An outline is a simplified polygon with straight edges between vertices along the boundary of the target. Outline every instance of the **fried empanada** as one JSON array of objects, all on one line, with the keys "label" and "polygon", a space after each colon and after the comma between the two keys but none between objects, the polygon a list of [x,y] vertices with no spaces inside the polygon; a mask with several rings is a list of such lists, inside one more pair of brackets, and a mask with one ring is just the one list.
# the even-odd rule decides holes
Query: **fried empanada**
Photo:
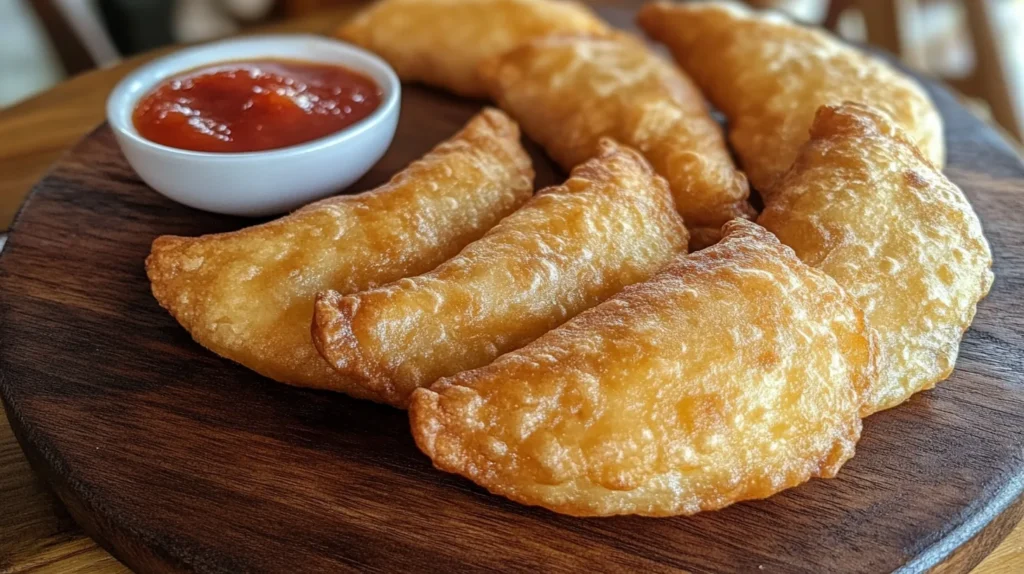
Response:
[{"label": "fried empanada", "polygon": [[633,286],[527,345],[481,368],[444,379],[413,394],[410,409],[411,428],[418,445],[441,470],[462,474],[493,492],[520,502],[579,516],[626,514],[665,516],[717,509],[741,500],[763,498],[817,476],[832,477],[852,454],[860,433],[859,393],[872,378],[872,343],[861,313],[847,294],[827,275],[804,264],[764,229],[743,219],[725,224],[723,241],[695,254],[678,258],[650,281]]},{"label": "fried empanada", "polygon": [[794,250],[803,261],[826,272],[854,297],[865,313],[869,326],[877,332],[880,345],[880,375],[865,399],[863,415],[897,405],[919,390],[930,388],[950,374],[955,365],[959,342],[974,316],[977,302],[987,293],[992,282],[991,255],[978,219],[962,192],[941,173],[885,114],[860,105],[849,104],[836,107],[824,106],[817,112],[809,142],[803,146],[793,167],[779,180],[759,221]]},{"label": "fried empanada", "polygon": [[477,70],[479,63],[486,58],[505,52],[526,39],[558,32],[602,33],[607,30],[606,24],[579,2],[561,0],[380,0],[338,29],[337,35],[343,39],[371,50],[387,60],[403,80],[420,82],[442,88],[459,95],[471,97],[484,97],[486,93],[478,77]]},{"label": "fried empanada", "polygon": [[795,24],[776,14],[757,13],[737,3],[677,3],[659,2],[643,6],[637,21],[649,36],[669,47],[678,62],[729,120],[730,139],[752,185],[763,194],[769,193],[773,181],[791,167],[800,145],[807,141],[807,133],[816,111],[821,105],[855,101],[871,105],[888,113],[910,133],[924,152],[939,167],[945,162],[941,115],[918,83],[876,58],[868,56],[823,31]]},{"label": "fried empanada", "polygon": [[517,125],[498,110],[486,110],[470,121],[463,130],[375,190],[357,195],[341,196],[317,202],[280,219],[234,232],[193,238],[166,236],[156,238],[146,264],[154,296],[203,346],[275,380],[294,385],[340,390],[357,397],[379,399],[363,387],[353,384],[326,364],[311,343],[310,330],[315,294],[328,288],[350,293],[428,271],[476,239],[531,197],[533,172],[530,159],[520,145]]},{"label": "fried empanada", "polygon": [[711,117],[701,94],[674,66],[649,50],[641,41],[622,34],[607,37],[555,36],[534,39],[503,55],[484,62],[480,73],[492,97],[519,122],[526,134],[539,143],[567,170],[594,156],[601,136],[610,136],[641,151],[659,173],[668,180],[678,210],[693,233],[694,249],[714,242],[723,223],[736,217],[749,217],[753,212],[747,200],[749,191],[745,176],[734,166],[719,126]]},{"label": "fried empanada", "polygon": [[345,375],[395,406],[406,407],[411,392],[442,377],[488,364],[499,355],[518,348],[629,285],[647,279],[687,246],[687,230],[674,208],[666,182],[655,173],[639,153],[606,140],[602,141],[597,157],[578,166],[564,184],[544,190],[455,257],[427,274],[348,296],[328,292],[317,299],[313,332],[314,343],[328,362]]}]

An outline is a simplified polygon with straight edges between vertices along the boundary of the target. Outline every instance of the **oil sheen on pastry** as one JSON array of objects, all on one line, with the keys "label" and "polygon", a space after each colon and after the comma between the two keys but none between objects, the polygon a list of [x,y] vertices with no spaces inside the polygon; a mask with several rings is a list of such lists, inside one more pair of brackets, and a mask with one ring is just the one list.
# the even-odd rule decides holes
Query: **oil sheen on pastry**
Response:
[{"label": "oil sheen on pastry", "polygon": [[675,4],[660,2],[646,5],[639,14],[639,24],[653,39],[666,44],[682,67],[729,120],[730,139],[753,186],[764,195],[775,179],[790,168],[800,145],[806,141],[808,130],[819,105],[857,101],[883,109],[907,130],[932,162],[941,167],[945,160],[941,117],[928,96],[916,82],[878,59],[867,55],[820,30],[797,25],[778,15],[754,12],[736,3],[695,3]]},{"label": "oil sheen on pastry", "polygon": [[493,492],[523,503],[580,516],[627,514],[666,516],[718,509],[741,500],[763,498],[816,477],[832,477],[852,454],[860,433],[859,394],[872,375],[871,341],[860,311],[830,277],[802,263],[766,230],[743,219],[726,224],[722,242],[689,256],[680,256],[651,280],[633,286],[527,345],[481,368],[444,379],[414,393],[410,407],[411,427],[418,446],[442,470],[461,474]]},{"label": "oil sheen on pastry", "polygon": [[331,292],[318,297],[313,330],[315,344],[329,363],[345,375],[396,406],[405,407],[413,390],[445,376],[485,365],[501,354],[520,347],[627,286],[647,279],[687,247],[687,230],[673,206],[666,184],[637,152],[604,139],[597,157],[578,166],[564,184],[546,189],[452,259],[427,274],[404,279],[376,289],[345,296]]},{"label": "oil sheen on pastry", "polygon": [[380,0],[338,29],[338,37],[378,53],[394,68],[402,80],[426,83],[463,96],[484,97],[486,93],[477,75],[478,64],[484,59],[504,52],[528,38],[560,32],[602,33],[607,29],[607,25],[581,3],[563,0]]},{"label": "oil sheen on pastry", "polygon": [[974,317],[977,302],[987,293],[992,282],[991,255],[978,218],[959,188],[947,179],[885,114],[861,105],[850,104],[819,109],[811,131],[811,140],[803,146],[792,169],[779,181],[759,222],[790,246],[803,261],[829,274],[858,301],[880,342],[880,375],[865,402],[863,415],[897,405],[919,390],[930,388],[950,374],[955,365],[960,339]]},{"label": "oil sheen on pastry", "polygon": [[328,367],[309,340],[315,294],[328,288],[349,293],[428,271],[456,253],[526,201],[532,195],[532,164],[519,142],[519,128],[498,110],[486,110],[470,121],[463,130],[375,190],[357,195],[341,196],[317,202],[281,219],[235,232],[191,238],[166,236],[156,239],[146,265],[154,296],[203,346],[275,380],[294,385],[340,390],[361,398],[377,398]]},{"label": "oil sheen on pastry", "polygon": [[534,39],[501,56],[483,63],[480,74],[494,99],[518,121],[527,135],[544,146],[550,155],[567,170],[595,155],[600,137],[610,136],[641,151],[659,173],[668,180],[678,209],[701,247],[716,239],[722,224],[735,217],[749,217],[753,212],[747,201],[749,191],[745,176],[734,166],[719,126],[711,117],[701,94],[687,77],[667,61],[653,53],[642,42],[624,34],[603,37],[555,36]]}]

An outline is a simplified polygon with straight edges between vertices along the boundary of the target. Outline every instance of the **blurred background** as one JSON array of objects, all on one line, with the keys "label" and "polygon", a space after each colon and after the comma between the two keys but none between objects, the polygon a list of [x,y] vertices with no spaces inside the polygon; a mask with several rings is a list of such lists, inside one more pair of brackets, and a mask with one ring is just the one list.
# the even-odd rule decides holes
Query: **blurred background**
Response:
[{"label": "blurred background", "polygon": [[[0,109],[43,90],[65,78],[98,67],[109,66],[131,55],[172,44],[196,42],[222,37],[278,21],[311,17],[347,4],[360,4],[360,0],[0,0]],[[1024,140],[1024,0],[750,0],[751,4],[783,10],[804,21],[825,26],[851,40],[871,43],[898,55],[912,68],[943,78],[963,95],[970,106],[1018,143]]]}]

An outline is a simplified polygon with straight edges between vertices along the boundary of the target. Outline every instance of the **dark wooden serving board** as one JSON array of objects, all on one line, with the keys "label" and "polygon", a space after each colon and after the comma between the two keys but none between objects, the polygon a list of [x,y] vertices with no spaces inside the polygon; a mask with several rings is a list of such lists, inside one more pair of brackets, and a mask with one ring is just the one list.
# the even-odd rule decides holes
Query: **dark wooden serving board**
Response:
[{"label": "dark wooden serving board", "polygon": [[[332,571],[350,569],[391,571],[518,570],[846,572],[920,571],[941,563],[943,569],[961,571],[973,565],[1007,533],[1024,511],[1024,352],[1021,341],[1024,318],[1024,167],[1006,143],[941,89],[928,84],[946,119],[950,178],[963,187],[981,217],[994,254],[996,281],[963,342],[958,368],[949,380],[901,407],[868,418],[856,456],[834,480],[817,480],[774,497],[688,518],[575,519],[493,497],[462,478],[435,471],[411,441],[404,412],[330,393],[295,389],[274,383],[200,348],[152,298],[142,265],[153,237],[167,233],[191,235],[235,229],[252,222],[204,213],[168,201],[142,184],[123,160],[107,127],[97,129],[51,170],[23,208],[0,262],[0,385],[10,421],[25,451],[84,528],[122,561],[139,571]],[[396,144],[354,191],[371,188],[459,128],[482,105],[407,86]],[[560,177],[534,148],[541,185]]]}]

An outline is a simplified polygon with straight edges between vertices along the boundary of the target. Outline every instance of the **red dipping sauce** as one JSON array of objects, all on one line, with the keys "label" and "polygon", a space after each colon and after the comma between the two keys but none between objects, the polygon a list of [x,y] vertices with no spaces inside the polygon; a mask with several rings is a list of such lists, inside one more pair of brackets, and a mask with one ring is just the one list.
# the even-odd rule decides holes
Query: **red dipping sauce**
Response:
[{"label": "red dipping sauce", "polygon": [[261,60],[241,62],[227,62],[193,70],[166,81],[140,100],[133,113],[133,124],[141,136],[156,143],[185,150],[228,153],[262,151],[292,146],[324,137],[350,126],[371,114],[381,104],[382,90],[371,78],[338,65],[286,60]]}]

